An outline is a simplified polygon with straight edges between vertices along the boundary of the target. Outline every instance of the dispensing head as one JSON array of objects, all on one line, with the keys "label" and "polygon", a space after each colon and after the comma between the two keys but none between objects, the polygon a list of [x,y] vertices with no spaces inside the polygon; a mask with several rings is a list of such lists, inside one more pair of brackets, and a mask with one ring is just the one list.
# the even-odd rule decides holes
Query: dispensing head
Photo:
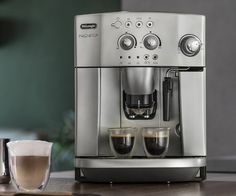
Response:
[{"label": "dispensing head", "polygon": [[157,102],[157,92],[154,87],[155,82],[154,77],[155,69],[150,67],[146,68],[138,67],[140,68],[123,68],[122,71],[122,76],[123,98],[123,106],[124,112],[127,118],[130,119],[150,119],[154,118],[156,112]]}]

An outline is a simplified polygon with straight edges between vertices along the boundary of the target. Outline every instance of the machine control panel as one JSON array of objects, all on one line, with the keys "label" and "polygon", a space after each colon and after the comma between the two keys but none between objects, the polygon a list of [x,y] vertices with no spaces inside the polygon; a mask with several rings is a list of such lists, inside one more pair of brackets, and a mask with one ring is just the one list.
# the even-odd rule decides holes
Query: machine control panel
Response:
[{"label": "machine control panel", "polygon": [[[161,47],[161,39],[157,34],[153,33],[153,29],[155,28],[154,24],[156,24],[151,17],[145,18],[139,18],[133,19],[128,18],[124,20],[120,18],[116,18],[111,24],[111,28],[116,32],[120,31],[121,32],[125,31],[122,35],[118,36],[117,45],[117,50],[121,52],[121,54],[119,57],[120,61],[120,65],[128,63],[130,65],[134,63],[141,64],[157,64],[158,56],[158,51]],[[138,34],[137,36],[137,32],[141,32]],[[137,54],[135,51],[139,51]],[[136,55],[133,55],[134,51]]]},{"label": "machine control panel", "polygon": [[111,27],[118,29],[122,27],[124,25],[125,28],[130,28],[134,27],[139,28],[143,27],[152,28],[154,25],[154,21],[150,20],[149,20],[145,22],[139,19],[135,20],[137,21],[132,21],[129,19],[122,23],[120,20],[121,19],[116,19],[115,21],[111,23]]},{"label": "machine control panel", "polygon": [[[146,66],[165,67],[167,66],[180,67],[205,65],[205,17],[200,15],[177,14],[163,13],[145,13],[120,12],[116,13],[111,13],[88,15],[81,15],[76,18],[77,29],[76,30],[76,50],[78,54],[83,53],[89,54],[76,59],[77,66],[102,67],[106,67],[115,66],[119,67],[130,66]],[[95,28],[89,28],[83,24],[96,24]],[[80,28],[81,25],[86,28]]]},{"label": "machine control panel", "polygon": [[112,23],[111,26],[117,29],[118,29],[122,26],[122,22],[120,21],[116,21]]},{"label": "machine control panel", "polygon": [[157,35],[150,33],[151,34],[147,34],[144,38],[143,43],[146,49],[151,50],[153,50],[160,46],[161,46],[161,41],[160,39]]},{"label": "machine control panel", "polygon": [[129,50],[134,47],[136,46],[136,41],[135,37],[131,34],[125,33],[127,34],[125,34],[120,37],[118,42],[119,42],[120,47],[124,50]]},{"label": "machine control panel", "polygon": [[[184,34],[177,38],[176,42],[170,42],[170,40],[166,40],[166,34],[167,33],[163,34],[162,29],[163,28],[159,22],[151,17],[146,17],[126,18],[116,17],[110,24],[111,29],[118,34],[117,39],[117,49],[121,54],[117,56],[120,65],[131,65],[135,64],[152,65],[159,65],[160,59],[163,55],[163,48],[166,49],[171,45],[171,48],[178,52],[180,56],[190,57],[194,57],[200,52],[201,46],[201,41],[196,35],[192,34]],[[119,32],[124,34],[120,35]]]},{"label": "machine control panel", "polygon": [[199,38],[197,36],[193,35],[185,35],[180,39],[179,46],[183,54],[190,57],[194,56],[198,54],[201,48],[201,42]]}]

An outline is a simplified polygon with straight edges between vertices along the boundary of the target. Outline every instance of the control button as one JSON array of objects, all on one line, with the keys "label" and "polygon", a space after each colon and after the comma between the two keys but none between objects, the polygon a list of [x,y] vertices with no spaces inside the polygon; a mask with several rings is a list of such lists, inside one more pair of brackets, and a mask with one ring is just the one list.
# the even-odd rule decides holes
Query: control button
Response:
[{"label": "control button", "polygon": [[152,57],[153,60],[157,60],[158,59],[158,55],[156,54],[155,53]]},{"label": "control button", "polygon": [[146,35],[143,42],[146,49],[150,50],[154,50],[155,49],[159,46],[160,46],[160,41],[159,37],[154,34],[150,34]]},{"label": "control button", "polygon": [[120,45],[122,49],[127,50],[129,50],[134,47],[135,43],[135,38],[131,35],[123,35],[125,36],[121,37],[120,41]]},{"label": "control button", "polygon": [[144,60],[148,60],[149,59],[149,55],[147,54],[144,55]]},{"label": "control button", "polygon": [[146,25],[149,29],[150,28],[153,26],[153,22],[152,21],[148,21]]},{"label": "control button", "polygon": [[136,27],[139,28],[143,25],[142,21],[137,21],[136,23]]},{"label": "control button", "polygon": [[111,26],[117,28],[117,29],[120,28],[121,24],[122,25],[121,21],[115,21],[115,22],[111,24]]},{"label": "control button", "polygon": [[131,21],[126,21],[125,23],[125,27],[127,27],[127,28],[131,27],[132,23]]},{"label": "control button", "polygon": [[184,35],[181,39],[179,43],[179,46],[183,54],[190,57],[194,56],[198,54],[201,48],[201,44],[202,45],[200,40],[197,36],[193,35]]}]

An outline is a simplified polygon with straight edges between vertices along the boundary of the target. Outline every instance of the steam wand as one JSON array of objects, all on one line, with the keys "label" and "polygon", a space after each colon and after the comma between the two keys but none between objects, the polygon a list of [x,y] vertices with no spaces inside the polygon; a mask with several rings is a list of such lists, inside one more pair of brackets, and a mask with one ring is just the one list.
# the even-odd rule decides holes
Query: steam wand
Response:
[{"label": "steam wand", "polygon": [[190,67],[186,67],[188,68],[169,68],[166,72],[166,77],[169,77],[169,73],[174,72],[175,73],[179,71],[186,71],[190,69]]},{"label": "steam wand", "polygon": [[168,75],[172,72],[174,72],[176,76],[176,72],[181,71],[186,71],[190,69],[189,67],[187,68],[169,68],[166,72],[166,77],[164,77],[163,86],[163,121],[169,121],[170,119],[170,109],[171,95],[173,91],[173,79]]}]

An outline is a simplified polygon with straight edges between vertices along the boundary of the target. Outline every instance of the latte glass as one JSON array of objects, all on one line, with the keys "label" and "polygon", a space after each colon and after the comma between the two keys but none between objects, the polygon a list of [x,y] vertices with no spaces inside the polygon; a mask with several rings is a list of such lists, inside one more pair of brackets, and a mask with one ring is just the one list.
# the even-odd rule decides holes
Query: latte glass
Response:
[{"label": "latte glass", "polygon": [[7,143],[9,155],[9,164],[10,170],[11,180],[16,189],[20,191],[43,191],[47,184],[50,174],[50,167],[51,157],[52,143],[44,141],[36,140],[22,140],[20,141],[14,141]]},{"label": "latte glass", "polygon": [[115,157],[120,158],[127,158],[132,157],[133,150],[135,145],[136,136],[137,128],[129,127],[125,128],[112,128],[108,129],[109,135],[109,140],[111,149]]},{"label": "latte glass", "polygon": [[168,150],[169,144],[169,134],[170,128],[166,127],[145,127],[147,128],[142,128],[142,132],[144,151],[145,149],[146,156],[151,158],[158,157],[160,158],[165,156]]}]

